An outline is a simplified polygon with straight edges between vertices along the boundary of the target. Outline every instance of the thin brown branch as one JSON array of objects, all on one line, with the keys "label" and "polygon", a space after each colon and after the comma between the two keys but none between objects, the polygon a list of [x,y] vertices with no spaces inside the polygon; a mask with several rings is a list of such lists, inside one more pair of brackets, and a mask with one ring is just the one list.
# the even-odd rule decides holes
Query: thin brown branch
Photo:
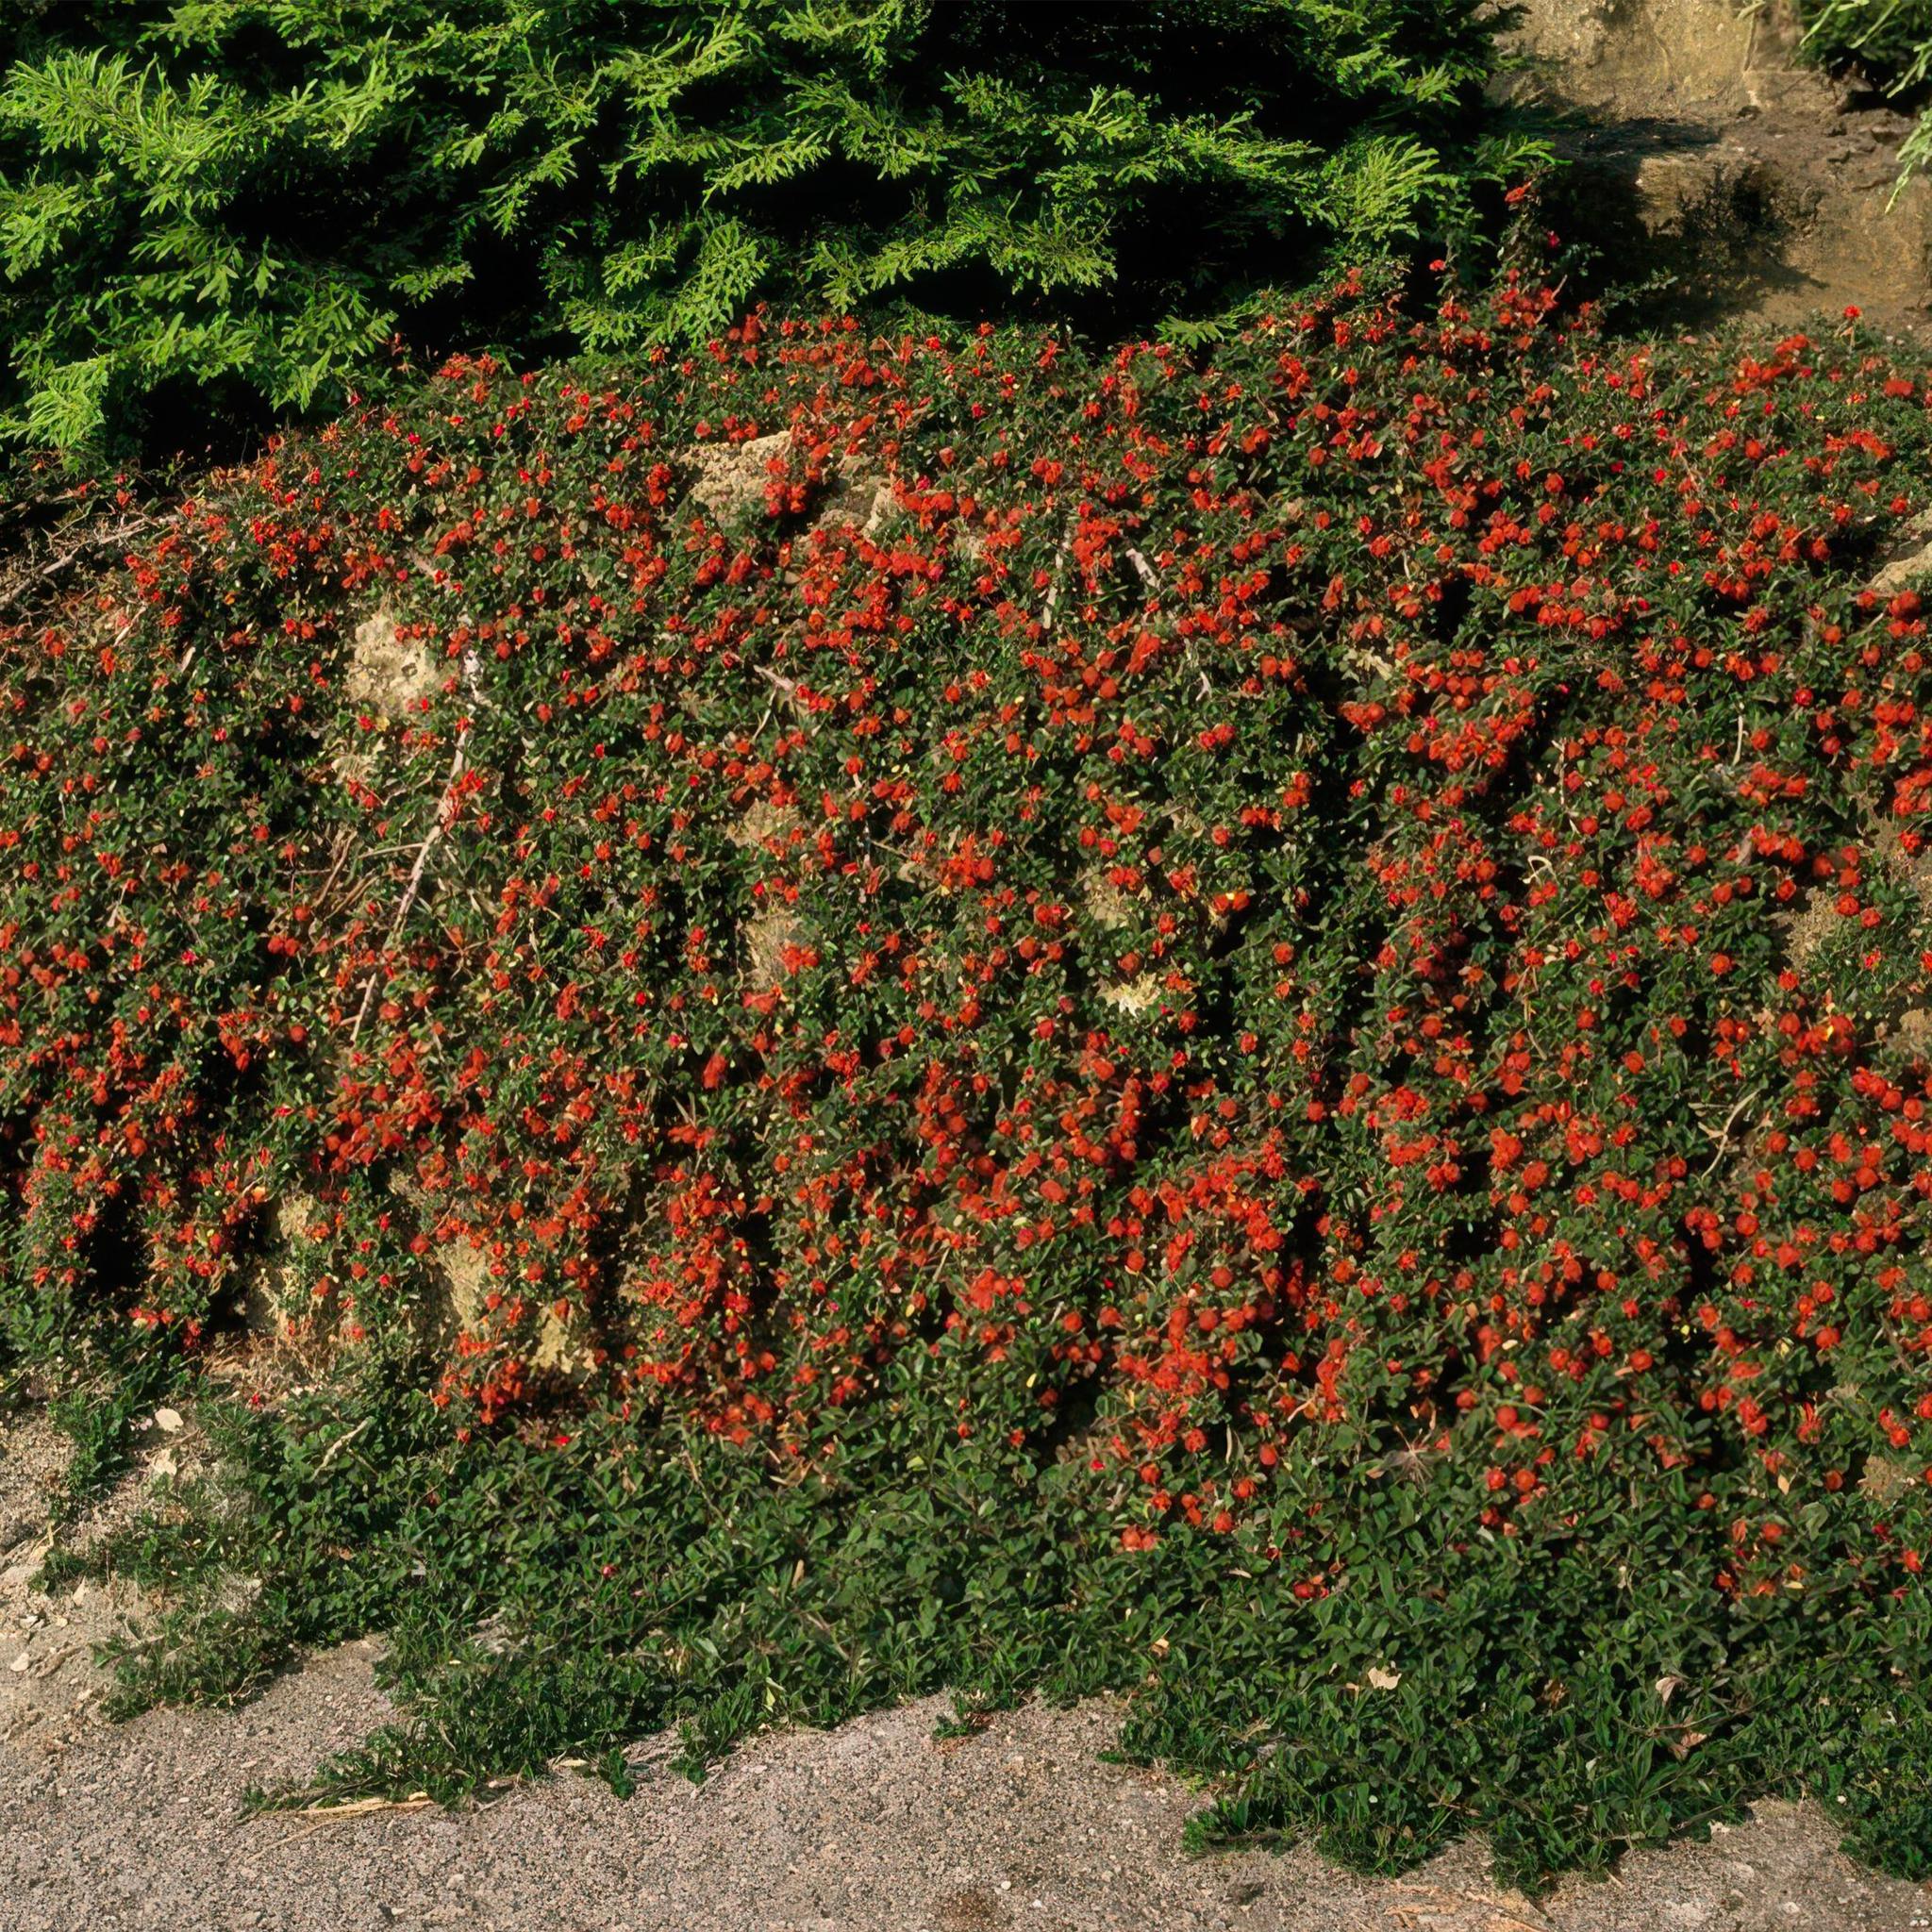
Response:
[{"label": "thin brown branch", "polygon": [[24,607],[35,591],[92,555],[126,543],[139,534],[165,524],[172,513],[155,512],[122,521],[110,528],[86,531],[40,565],[20,577],[0,597],[0,613]]},{"label": "thin brown branch", "polygon": [[[430,857],[451,824],[457,801],[457,790],[466,766],[471,720],[466,717],[459,726],[450,769],[445,780],[436,817],[418,851],[402,899],[381,950],[387,954],[399,936],[420,894]],[[383,972],[379,961],[368,980],[350,1035],[350,1044],[357,1042]],[[464,680],[474,704],[476,699],[476,659],[471,652],[463,659]]]}]

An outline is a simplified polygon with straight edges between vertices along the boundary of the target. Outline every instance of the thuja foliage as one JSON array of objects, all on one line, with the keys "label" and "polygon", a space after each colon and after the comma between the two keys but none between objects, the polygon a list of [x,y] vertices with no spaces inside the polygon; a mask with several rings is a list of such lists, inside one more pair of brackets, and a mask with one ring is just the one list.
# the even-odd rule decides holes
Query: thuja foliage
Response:
[{"label": "thuja foliage", "polygon": [[[1742,351],[1613,347],[1524,282],[1406,321],[1355,282],[1261,322],[1206,361],[1145,341],[1097,360],[1029,332],[875,341],[855,325],[752,321],[705,350],[620,373],[527,374],[468,358],[213,483],[113,579],[11,630],[0,676],[0,1129],[7,1165],[5,1346],[45,1385],[97,1394],[167,1372],[225,1419],[226,1474],[119,1551],[177,1610],[130,1667],[129,1697],[233,1694],[307,1644],[383,1627],[403,1714],[321,1788],[460,1792],[567,1754],[605,1760],[643,1729],[683,1720],[693,1768],[745,1730],[950,1685],[964,1703],[1131,1688],[1128,1748],[1230,1780],[1201,1833],[1308,1829],[1355,1860],[1398,1865],[1474,1826],[1525,1879],[1792,1788],[1823,1796],[1868,1857],[1927,1870],[1932,1286],[1929,1282],[1932,664],[1921,596],[1882,566],[1925,506],[1927,390],[1850,336]],[[249,1298],[279,1309],[279,1344],[240,1333]]]},{"label": "thuja foliage", "polygon": [[842,307],[872,299],[971,316],[1037,302],[1141,328],[1168,311],[1204,325],[1330,251],[1354,258],[1424,235],[1454,242],[1476,223],[1479,192],[1542,152],[1502,129],[1482,103],[1498,16],[1469,0],[1169,0],[1132,7],[875,0],[750,5],[743,0],[90,0],[10,8],[0,36],[0,332],[11,341],[0,434],[63,448],[89,444],[159,408],[179,435],[182,406],[308,408],[376,360],[392,334],[447,349],[614,349],[715,334],[758,296],[803,296]]}]

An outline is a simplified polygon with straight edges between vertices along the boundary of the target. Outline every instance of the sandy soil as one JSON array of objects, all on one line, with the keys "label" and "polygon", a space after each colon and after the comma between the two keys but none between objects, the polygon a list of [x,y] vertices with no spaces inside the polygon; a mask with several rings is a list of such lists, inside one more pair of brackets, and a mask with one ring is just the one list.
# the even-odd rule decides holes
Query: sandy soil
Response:
[{"label": "sandy soil", "polygon": [[1513,42],[1532,64],[1505,86],[1574,111],[1582,118],[1563,145],[1576,164],[1552,212],[1566,234],[1592,239],[1619,275],[1667,270],[1676,280],[1635,309],[1639,317],[1671,327],[1740,317],[1781,328],[1857,304],[1870,324],[1902,337],[1932,338],[1932,179],[1922,175],[1899,190],[1897,151],[1914,118],[1880,96],[1807,65],[1791,0],[1524,0]]},{"label": "sandy soil", "polygon": [[[461,1814],[426,1807],[358,1815],[241,1815],[246,1787],[301,1777],[326,1753],[359,1740],[389,1708],[375,1682],[373,1642],[321,1656],[236,1712],[155,1711],[122,1726],[102,1719],[93,1644],[138,1621],[142,1606],[128,1589],[90,1585],[50,1596],[37,1589],[46,1494],[65,1457],[44,1423],[17,1420],[0,1429],[0,1932],[227,1932],[230,1927],[326,1932],[446,1926],[508,1932],[1902,1932],[1932,1924],[1932,1890],[1879,1880],[1838,1854],[1830,1820],[1816,1807],[1766,1806],[1748,1824],[1627,1858],[1609,1882],[1570,1882],[1537,1903],[1494,1888],[1481,1845],[1467,1844],[1401,1881],[1360,1879],[1302,1850],[1186,1857],[1180,1833],[1202,1794],[1179,1779],[1099,1761],[1117,1735],[1116,1707],[1024,1708],[966,1740],[934,1740],[941,1699],[877,1714],[831,1732],[777,1734],[747,1743],[701,1789],[670,1771],[662,1739],[636,1747],[641,1790],[625,1802],[567,1768]],[[86,1542],[138,1506],[158,1470],[195,1462],[195,1426],[167,1420],[143,1437],[140,1466],[113,1500],[79,1527]]]},{"label": "sandy soil", "polygon": [[1571,1882],[1536,1904],[1492,1887],[1480,1846],[1465,1845],[1402,1881],[1364,1880],[1301,1850],[1184,1857],[1179,1834],[1199,1795],[1175,1779],[1099,1762],[1115,1733],[1115,1712],[1097,1703],[1069,1712],[1029,1707],[962,1741],[933,1740],[941,1699],[876,1715],[826,1734],[785,1734],[753,1741],[700,1789],[662,1767],[662,1744],[641,1746],[642,1788],[627,1802],[569,1771],[459,1815],[426,1807],[334,1819],[285,1814],[242,1820],[237,1797],[250,1780],[301,1774],[322,1752],[354,1741],[384,1712],[366,1646],[326,1656],[236,1714],[153,1713],[118,1730],[92,1722],[51,1752],[39,1738],[10,1742],[0,1755],[0,1927],[14,1932],[78,1932],[82,1929],[475,1927],[480,1932],[1088,1932],[1088,1928],[1254,1928],[1254,1932],[1653,1932],[1674,1926],[1718,1932],[1897,1932],[1932,1924],[1932,1893],[1864,1874],[1835,1851],[1828,1820],[1806,1807],[1766,1807],[1746,1825],[1626,1859],[1609,1882]]}]

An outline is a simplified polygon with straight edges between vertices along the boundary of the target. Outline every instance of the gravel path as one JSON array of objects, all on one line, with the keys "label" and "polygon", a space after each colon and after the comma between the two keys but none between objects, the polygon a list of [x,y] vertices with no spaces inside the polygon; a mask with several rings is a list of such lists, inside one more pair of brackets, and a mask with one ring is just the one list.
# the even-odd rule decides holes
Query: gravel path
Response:
[{"label": "gravel path", "polygon": [[1184,1857],[1179,1832],[1196,1799],[1180,1782],[1098,1762],[1114,1731],[1108,1707],[1015,1712],[961,1742],[933,1741],[937,1701],[883,1713],[827,1734],[783,1734],[747,1745],[702,1789],[658,1768],[630,1801],[567,1773],[463,1815],[423,1809],[328,1821],[286,1815],[242,1821],[236,1799],[250,1779],[303,1773],[321,1752],[357,1740],[384,1708],[364,1646],[324,1657],[237,1714],[153,1713],[125,1727],[30,1724],[0,1752],[0,1925],[7,1932],[267,1927],[334,1932],[442,1926],[523,1932],[1072,1932],[1098,1928],[1247,1928],[1266,1932],[1665,1932],[1675,1926],[1719,1932],[1900,1932],[1932,1924],[1932,1894],[1864,1875],[1833,1850],[1827,1820],[1800,1807],[1767,1807],[1750,1824],[1659,1853],[1633,1854],[1609,1883],[1571,1883],[1537,1905],[1492,1888],[1478,1847],[1465,1846],[1401,1882],[1359,1880],[1305,1852]]},{"label": "gravel path", "polygon": [[[1571,1881],[1536,1904],[1494,1888],[1481,1846],[1467,1843],[1402,1881],[1359,1879],[1302,1850],[1185,1857],[1180,1834],[1200,1795],[1178,1779],[1099,1761],[1118,1733],[1114,1706],[1021,1709],[965,1740],[936,1741],[939,1698],[872,1716],[828,1733],[780,1733],[746,1743],[700,1789],[670,1771],[663,1740],[637,1747],[640,1790],[626,1802],[567,1770],[462,1814],[428,1807],[342,1817],[240,1815],[247,1786],[303,1777],[325,1753],[358,1741],[390,1707],[374,1680],[374,1643],[325,1654],[234,1713],[157,1710],[123,1726],[103,1720],[93,1644],[125,1627],[139,1607],[123,1590],[86,1584],[51,1597],[35,1590],[47,1491],[66,1460],[65,1444],[41,1418],[0,1424],[0,1932],[363,1932],[450,1926],[472,1932],[1908,1932],[1932,1925],[1932,1890],[1877,1879],[1838,1854],[1830,1820],[1815,1807],[1767,1805],[1747,1825],[1628,1857],[1609,1882]],[[129,1515],[156,1474],[198,1463],[200,1432],[171,1415],[148,1434],[130,1481],[78,1531],[83,1543]]]},{"label": "gravel path", "polygon": [[250,1780],[302,1774],[322,1752],[356,1740],[386,1707],[372,1680],[372,1648],[356,1645],[324,1657],[236,1714],[156,1712],[122,1728],[44,1712],[0,1751],[0,1925],[7,1932],[269,1927],[336,1932],[441,1926],[554,1932],[1088,1932],[1088,1928],[1254,1928],[1254,1932],[1663,1932],[1668,1928],[1900,1932],[1932,1924],[1932,1893],[1864,1875],[1833,1850],[1827,1820],[1801,1807],[1767,1807],[1750,1824],[1659,1853],[1633,1854],[1609,1883],[1571,1883],[1537,1905],[1492,1888],[1478,1847],[1465,1846],[1403,1881],[1359,1880],[1304,1851],[1184,1857],[1178,1838],[1196,1798],[1179,1781],[1098,1762],[1115,1729],[1108,1707],[1022,1710],[960,1742],[933,1741],[939,1700],[876,1715],[827,1734],[774,1735],[744,1748],[702,1789],[656,1768],[629,1802],[567,1772],[464,1815],[426,1808],[326,1821],[299,1816],[240,1819],[237,1797]]},{"label": "gravel path", "polygon": [[[51,1430],[14,1423],[0,1436],[0,1932],[355,1931],[448,1926],[482,1932],[1079,1932],[1223,1927],[1265,1932],[1903,1932],[1932,1925],[1932,1890],[1875,1879],[1835,1852],[1830,1821],[1815,1808],[1767,1806],[1748,1825],[1629,1858],[1608,1883],[1572,1882],[1536,1905],[1493,1888],[1480,1846],[1467,1844],[1402,1881],[1361,1880],[1304,1851],[1184,1857],[1181,1829],[1200,1796],[1179,1780],[1099,1761],[1116,1737],[1118,1710],[1098,1701],[1069,1712],[1029,1707],[962,1740],[934,1740],[941,1699],[877,1714],[831,1732],[777,1734],[747,1743],[700,1789],[669,1771],[662,1741],[639,1746],[640,1791],[626,1802],[567,1770],[466,1813],[398,1808],[355,1817],[240,1816],[247,1786],[304,1776],[325,1753],[358,1741],[389,1709],[374,1680],[375,1645],[354,1644],[315,1659],[235,1713],[156,1711],[118,1727],[101,1718],[92,1644],[125,1626],[137,1607],[121,1591],[88,1584],[51,1598],[32,1588],[42,1553],[34,1508],[64,1456]],[[192,1424],[149,1443],[144,1462],[192,1460]],[[140,1494],[145,1470],[90,1529],[124,1515]]]}]

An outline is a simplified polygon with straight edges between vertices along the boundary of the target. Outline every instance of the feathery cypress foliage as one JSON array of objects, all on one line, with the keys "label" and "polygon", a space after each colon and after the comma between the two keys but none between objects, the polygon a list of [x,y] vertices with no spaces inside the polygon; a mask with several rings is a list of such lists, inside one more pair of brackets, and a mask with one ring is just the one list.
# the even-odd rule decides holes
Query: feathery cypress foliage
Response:
[{"label": "feathery cypress foliage", "polygon": [[1253,287],[1425,236],[1450,243],[1472,231],[1481,189],[1535,159],[1537,143],[1496,125],[1482,99],[1495,27],[1472,0],[1162,0],[1162,5],[1041,7],[990,0],[29,0],[0,31],[0,332],[12,345],[0,388],[0,437],[72,448],[136,425],[169,400],[300,409],[330,399],[396,335],[433,352],[493,342],[529,355],[705,339],[759,297],[980,316],[1039,304],[1103,326],[1215,326]]}]

